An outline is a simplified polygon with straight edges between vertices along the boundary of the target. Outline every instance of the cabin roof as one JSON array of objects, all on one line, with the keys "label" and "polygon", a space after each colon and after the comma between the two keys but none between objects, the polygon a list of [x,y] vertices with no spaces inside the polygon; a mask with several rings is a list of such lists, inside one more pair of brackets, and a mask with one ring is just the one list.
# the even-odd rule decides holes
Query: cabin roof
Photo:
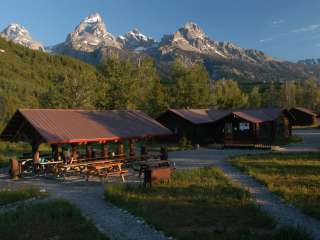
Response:
[{"label": "cabin roof", "polygon": [[[76,143],[87,142],[108,141],[122,139],[152,137],[164,135],[170,135],[171,131],[141,111],[117,110],[106,110],[102,111],[94,110],[81,110],[59,109],[19,109],[11,119],[0,136],[2,140],[16,141],[22,138],[31,138],[30,133],[35,132],[41,138],[40,141],[50,143]],[[29,141],[34,141],[34,139],[29,139]],[[30,127],[33,131],[30,132]]]},{"label": "cabin roof", "polygon": [[317,116],[317,114],[311,110],[307,108],[301,107],[293,107],[295,108],[291,108],[299,111],[300,111],[313,116]]},{"label": "cabin roof", "polygon": [[233,114],[250,122],[254,123],[258,123],[270,121],[273,121],[278,118],[281,113],[286,110],[279,108],[262,108],[260,109],[234,109],[226,110],[204,109],[169,109],[168,111],[172,112],[177,115],[185,119],[194,124],[212,123],[220,120],[231,114]]}]

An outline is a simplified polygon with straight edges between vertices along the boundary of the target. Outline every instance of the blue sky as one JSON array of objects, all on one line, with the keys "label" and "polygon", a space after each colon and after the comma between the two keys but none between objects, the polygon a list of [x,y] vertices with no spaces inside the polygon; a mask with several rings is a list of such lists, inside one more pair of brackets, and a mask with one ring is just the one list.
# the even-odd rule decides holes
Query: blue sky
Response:
[{"label": "blue sky", "polygon": [[115,35],[120,35],[136,27],[146,34],[159,40],[163,34],[174,32],[187,21],[195,21],[211,38],[221,41],[230,41],[246,48],[255,48],[277,58],[294,61],[298,59],[311,58],[320,58],[320,0],[314,0],[179,0],[2,0],[0,11],[0,30],[10,23],[15,22],[22,24],[30,31],[33,37],[46,45],[52,45],[63,41],[66,37],[84,17],[95,12],[101,13],[104,18],[108,30]]}]

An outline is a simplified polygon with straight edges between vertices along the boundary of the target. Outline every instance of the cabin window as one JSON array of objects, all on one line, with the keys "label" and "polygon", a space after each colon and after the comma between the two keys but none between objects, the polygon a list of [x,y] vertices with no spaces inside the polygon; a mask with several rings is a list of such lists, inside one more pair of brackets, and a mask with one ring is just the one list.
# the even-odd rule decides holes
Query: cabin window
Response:
[{"label": "cabin window", "polygon": [[249,130],[250,128],[250,123],[242,122],[240,122],[239,125],[239,129],[242,131]]}]

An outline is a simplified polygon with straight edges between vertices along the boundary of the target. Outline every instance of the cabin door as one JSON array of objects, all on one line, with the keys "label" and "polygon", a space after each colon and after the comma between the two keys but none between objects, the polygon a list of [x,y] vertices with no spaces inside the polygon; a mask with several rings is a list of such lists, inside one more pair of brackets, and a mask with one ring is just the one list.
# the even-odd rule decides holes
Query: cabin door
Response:
[{"label": "cabin door", "polygon": [[227,143],[233,140],[233,127],[232,123],[225,123],[225,127],[224,132],[225,132],[224,136],[225,134],[224,139],[225,137],[225,143]]}]

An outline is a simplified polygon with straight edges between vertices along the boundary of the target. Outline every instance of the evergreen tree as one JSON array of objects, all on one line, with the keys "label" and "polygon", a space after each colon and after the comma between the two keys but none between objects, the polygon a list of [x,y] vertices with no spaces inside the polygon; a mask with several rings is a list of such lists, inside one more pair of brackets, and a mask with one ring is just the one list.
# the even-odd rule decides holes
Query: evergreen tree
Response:
[{"label": "evergreen tree", "polygon": [[219,108],[242,108],[247,107],[248,103],[248,96],[243,92],[242,91],[239,86],[238,83],[232,80],[220,80],[215,82],[214,87],[214,101],[215,105]]},{"label": "evergreen tree", "polygon": [[100,65],[100,70],[104,77],[104,81],[101,85],[100,92],[98,93],[99,97],[97,104],[98,108],[109,109],[135,109],[136,107],[133,100],[136,87],[133,68],[133,64],[129,61],[122,61],[115,57],[107,59]]},{"label": "evergreen tree", "polygon": [[94,76],[84,76],[79,74],[77,78],[70,77],[67,75],[61,75],[56,79],[54,81],[54,85],[50,87],[46,93],[42,97],[42,102],[44,106],[54,108],[68,108],[72,109],[79,108],[93,108],[95,101],[95,88],[97,85]]},{"label": "evergreen tree", "polygon": [[262,96],[260,92],[260,88],[257,86],[253,87],[253,88],[249,94],[248,99],[248,103],[249,107],[254,108],[260,108],[262,104]]},{"label": "evergreen tree", "polygon": [[320,108],[320,90],[319,85],[316,79],[309,79],[305,81],[303,85],[303,94],[304,106],[314,110],[319,110]]},{"label": "evergreen tree", "polygon": [[147,113],[149,113],[151,117],[156,117],[168,109],[168,103],[166,93],[159,79],[156,79],[153,83],[153,85],[151,89],[151,91],[147,98],[148,106]]},{"label": "evergreen tree", "polygon": [[212,94],[209,77],[207,72],[203,66],[199,64],[195,64],[189,68],[186,67],[182,64],[176,61],[173,65],[171,73],[174,85],[171,90],[171,106],[178,108],[201,108],[208,107],[212,105]]},{"label": "evergreen tree", "polygon": [[277,88],[273,82],[270,82],[266,90],[264,91],[263,96],[263,106],[266,107],[280,107],[281,105],[281,97],[279,89]]}]

